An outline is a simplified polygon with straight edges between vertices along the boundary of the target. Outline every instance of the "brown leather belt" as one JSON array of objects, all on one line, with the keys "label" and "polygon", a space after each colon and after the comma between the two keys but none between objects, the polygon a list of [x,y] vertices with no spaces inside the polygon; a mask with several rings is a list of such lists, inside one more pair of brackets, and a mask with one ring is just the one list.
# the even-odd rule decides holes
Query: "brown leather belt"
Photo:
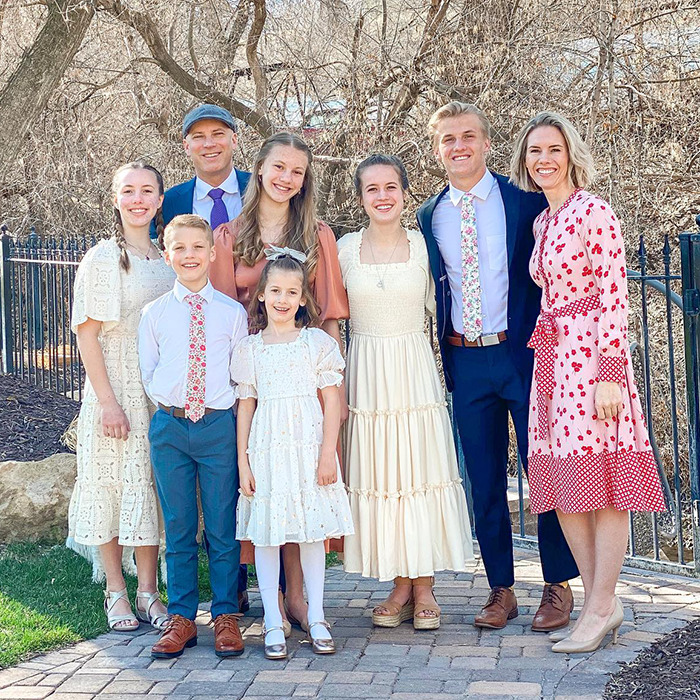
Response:
[{"label": "brown leather belt", "polygon": [[506,340],[508,335],[503,331],[496,334],[484,335],[473,341],[468,340],[461,334],[454,333],[446,338],[447,342],[452,345],[460,347],[482,347],[496,345]]},{"label": "brown leather belt", "polygon": [[[168,406],[158,403],[158,407],[163,410],[169,413],[175,417],[182,418],[186,418],[185,409],[183,408]],[[205,415],[213,412],[219,409],[205,408]]]}]

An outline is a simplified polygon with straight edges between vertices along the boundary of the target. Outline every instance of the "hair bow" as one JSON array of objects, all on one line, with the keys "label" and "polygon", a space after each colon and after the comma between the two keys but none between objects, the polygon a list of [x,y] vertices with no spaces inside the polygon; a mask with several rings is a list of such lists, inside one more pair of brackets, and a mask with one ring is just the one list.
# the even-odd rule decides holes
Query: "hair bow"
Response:
[{"label": "hair bow", "polygon": [[265,256],[267,260],[271,261],[287,256],[292,258],[303,264],[307,261],[307,257],[303,252],[287,247],[280,247],[272,245],[265,249]]}]

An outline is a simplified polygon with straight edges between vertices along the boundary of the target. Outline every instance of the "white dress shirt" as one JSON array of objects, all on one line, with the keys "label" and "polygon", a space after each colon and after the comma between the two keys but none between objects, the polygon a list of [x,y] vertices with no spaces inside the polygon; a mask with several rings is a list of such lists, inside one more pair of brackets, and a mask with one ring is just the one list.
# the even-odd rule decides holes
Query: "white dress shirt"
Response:
[{"label": "white dress shirt", "polygon": [[[235,169],[233,169],[229,176],[217,187],[224,190],[223,200],[228,214],[228,222],[234,219],[240,214],[242,207],[242,201]],[[215,188],[196,176],[193,198],[193,213],[200,216],[209,222],[214,204],[214,200],[209,196],[209,192]]]},{"label": "white dress shirt", "polygon": [[[148,396],[154,403],[182,408],[185,404],[187,367],[189,351],[190,304],[184,298],[192,292],[176,280],[174,289],[144,307],[138,331],[139,357],[143,385]],[[228,409],[235,403],[235,393],[231,383],[231,361],[233,349],[239,340],[247,335],[247,314],[240,303],[219,292],[209,283],[198,293],[204,300],[206,352],[205,407],[213,409]]]},{"label": "white dress shirt", "polygon": [[[484,336],[507,330],[508,271],[505,211],[498,183],[489,170],[472,189],[476,220],[483,331]],[[436,206],[433,214],[432,229],[446,268],[451,295],[451,318],[454,331],[463,334],[462,276],[461,255],[461,212],[463,192],[450,184],[449,190]]]}]

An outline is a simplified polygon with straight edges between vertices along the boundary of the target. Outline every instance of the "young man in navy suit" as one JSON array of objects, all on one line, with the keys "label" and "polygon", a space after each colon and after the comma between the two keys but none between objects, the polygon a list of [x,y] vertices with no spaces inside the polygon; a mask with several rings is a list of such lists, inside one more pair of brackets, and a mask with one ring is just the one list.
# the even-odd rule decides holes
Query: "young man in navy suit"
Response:
[{"label": "young man in navy suit", "polygon": [[[449,185],[422,205],[417,214],[419,226],[425,238],[436,288],[438,333],[448,391],[453,392],[453,406],[473,495],[475,530],[492,593],[473,623],[478,627],[500,629],[519,613],[513,588],[514,574],[511,525],[507,499],[508,413],[513,420],[520,456],[527,465],[528,405],[534,353],[526,347],[539,313],[540,291],[529,276],[529,260],[533,247],[532,221],[547,206],[543,195],[519,191],[505,177],[487,170],[485,158],[490,148],[490,125],[484,113],[474,105],[453,101],[436,111],[428,122],[435,153],[447,171]],[[532,624],[533,631],[550,631],[568,625],[574,599],[567,581],[579,574],[553,510],[538,516],[538,539],[545,584],[542,601]]]},{"label": "young man in navy suit", "polygon": [[[204,103],[188,112],[183,121],[182,131],[184,148],[194,167],[196,177],[172,187],[165,192],[162,208],[163,222],[166,226],[176,216],[183,214],[197,214],[210,223],[212,229],[237,217],[242,207],[242,196],[250,178],[250,173],[234,169],[233,156],[237,141],[237,125],[229,111],[217,105]],[[247,587],[247,565],[240,565],[238,599],[240,613],[249,610]],[[151,235],[156,235],[153,227]]]},{"label": "young man in navy suit", "polygon": [[202,104],[190,111],[184,118],[182,130],[184,148],[194,167],[196,177],[166,190],[162,208],[165,226],[176,216],[182,214],[197,214],[210,223],[212,229],[237,217],[241,210],[241,199],[250,177],[250,173],[235,169],[233,165],[233,155],[237,142],[237,127],[233,116],[224,108],[211,104]]}]

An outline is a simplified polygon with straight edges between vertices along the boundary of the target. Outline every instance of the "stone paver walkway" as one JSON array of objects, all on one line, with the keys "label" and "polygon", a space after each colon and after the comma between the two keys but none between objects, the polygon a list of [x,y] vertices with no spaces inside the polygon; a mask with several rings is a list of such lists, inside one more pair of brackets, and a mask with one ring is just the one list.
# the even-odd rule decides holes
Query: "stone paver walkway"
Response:
[{"label": "stone paver walkway", "polygon": [[[177,660],[151,660],[150,647],[157,635],[147,626],[132,634],[113,633],[47,654],[0,673],[0,699],[100,700],[136,700],[160,698],[175,700],[266,700],[274,698],[368,698],[400,700],[538,698],[589,700],[601,697],[609,674],[659,637],[700,615],[700,585],[684,579],[624,571],[618,590],[626,611],[620,642],[590,654],[568,657],[552,653],[546,635],[531,633],[528,626],[539,603],[541,588],[539,564],[533,553],[516,552],[516,578],[520,615],[502,631],[479,631],[470,623],[489,592],[481,565],[473,573],[438,575],[435,592],[443,610],[441,629],[433,632],[416,632],[408,622],[393,630],[372,628],[370,609],[386,596],[390,586],[344,573],[339,567],[327,572],[327,613],[339,651],[335,656],[315,656],[296,629],[288,643],[290,655],[287,661],[275,662],[263,659],[259,597],[253,591],[250,614],[244,618],[246,649],[242,657],[221,660],[213,654],[213,633],[206,610],[199,616],[199,643]],[[583,594],[578,584],[574,589],[579,605]]]}]

